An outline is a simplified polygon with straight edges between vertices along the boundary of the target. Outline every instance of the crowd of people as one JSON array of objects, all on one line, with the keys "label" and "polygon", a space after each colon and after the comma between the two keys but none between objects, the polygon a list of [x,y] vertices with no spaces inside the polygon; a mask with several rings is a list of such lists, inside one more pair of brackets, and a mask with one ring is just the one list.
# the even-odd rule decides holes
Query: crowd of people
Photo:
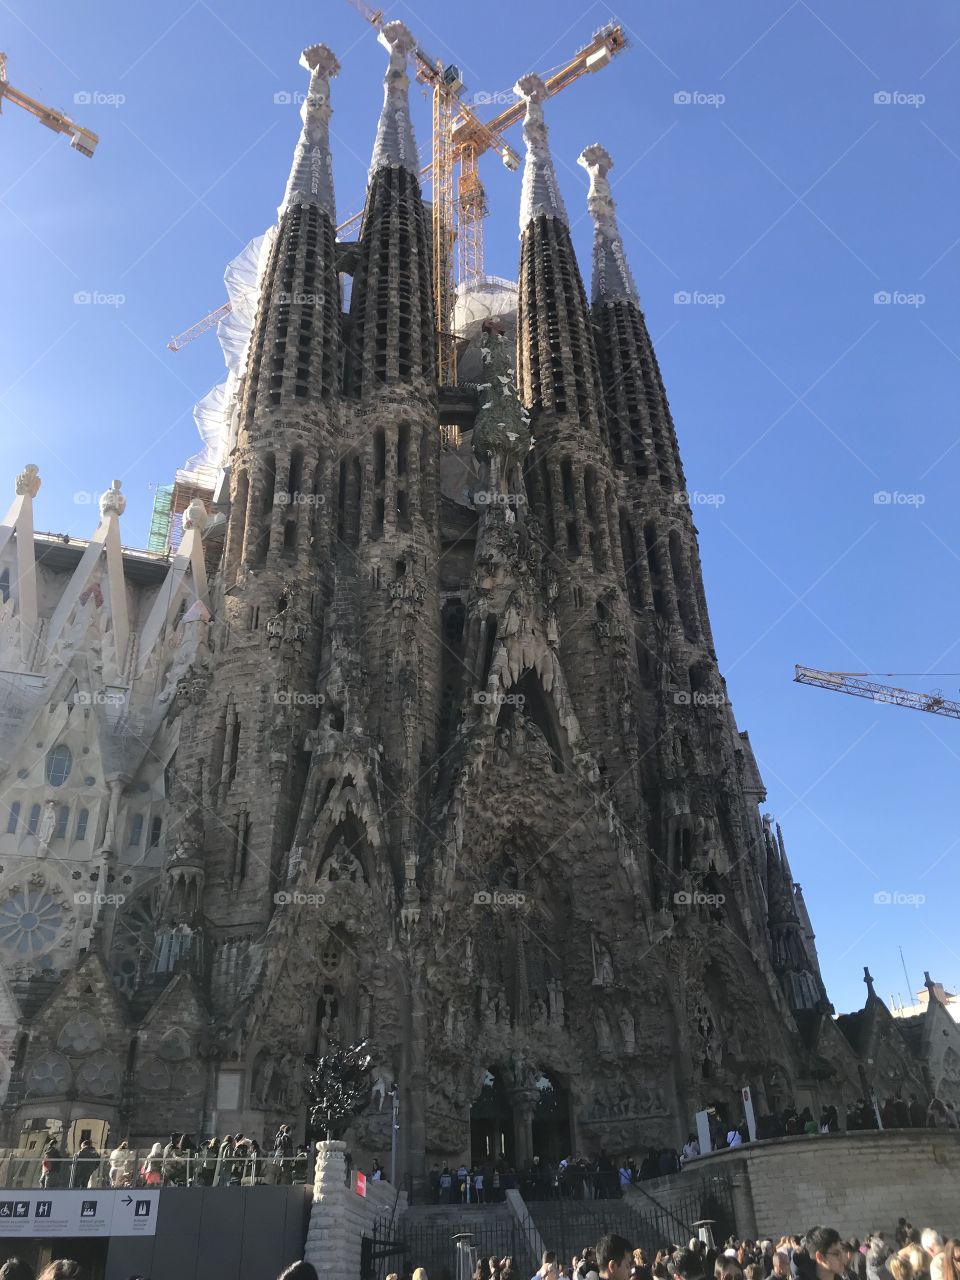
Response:
[{"label": "crowd of people", "polygon": [[295,1148],[289,1126],[281,1125],[270,1150],[265,1151],[256,1140],[241,1133],[194,1141],[191,1135],[172,1133],[167,1143],[156,1142],[142,1157],[124,1140],[106,1154],[99,1151],[90,1138],[84,1138],[72,1158],[64,1154],[56,1137],[51,1138],[42,1151],[39,1184],[43,1189],[105,1187],[121,1189],[139,1187],[253,1185],[267,1180],[279,1184],[303,1184],[312,1179],[309,1145],[301,1144]]},{"label": "crowd of people", "polygon": [[480,1204],[501,1202],[508,1190],[518,1189],[525,1200],[590,1199],[611,1199],[622,1196],[624,1186],[643,1180],[678,1172],[682,1163],[680,1154],[673,1148],[650,1149],[639,1164],[632,1158],[615,1162],[604,1150],[594,1159],[572,1154],[555,1163],[537,1156],[519,1169],[504,1161],[468,1166],[433,1165],[429,1175],[430,1199],[437,1204],[472,1203]]},{"label": "crowd of people", "polygon": [[[38,1275],[30,1264],[15,1256],[0,1265],[0,1280],[90,1280],[89,1271],[78,1262],[70,1259],[61,1259],[48,1264]],[[283,1271],[277,1280],[319,1280],[318,1273],[311,1263],[301,1260],[291,1265]],[[148,1280],[148,1278],[136,1273],[128,1280]]]}]

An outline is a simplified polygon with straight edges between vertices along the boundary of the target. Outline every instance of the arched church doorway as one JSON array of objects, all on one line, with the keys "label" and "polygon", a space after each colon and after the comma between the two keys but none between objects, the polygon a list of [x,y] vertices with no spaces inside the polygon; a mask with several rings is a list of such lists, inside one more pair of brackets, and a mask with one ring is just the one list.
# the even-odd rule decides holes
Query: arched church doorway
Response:
[{"label": "arched church doorway", "polygon": [[550,1073],[542,1072],[537,1083],[540,1095],[533,1114],[532,1129],[532,1143],[533,1155],[539,1158],[541,1163],[548,1163],[555,1167],[561,1159],[568,1157],[572,1154],[572,1144],[568,1094]]},{"label": "arched church doorway", "polygon": [[477,1166],[491,1164],[514,1165],[516,1159],[513,1115],[513,1111],[502,1072],[488,1069],[479,1093],[471,1108],[471,1164]]}]

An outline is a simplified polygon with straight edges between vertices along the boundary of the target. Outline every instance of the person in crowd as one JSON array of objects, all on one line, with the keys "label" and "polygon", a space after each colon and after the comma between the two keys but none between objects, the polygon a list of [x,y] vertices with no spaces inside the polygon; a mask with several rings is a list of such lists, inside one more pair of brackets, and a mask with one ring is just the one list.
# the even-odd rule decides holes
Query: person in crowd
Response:
[{"label": "person in crowd", "polygon": [[308,1144],[300,1144],[297,1149],[293,1165],[293,1182],[297,1185],[306,1185],[310,1178],[310,1156]]},{"label": "person in crowd", "polygon": [[172,1133],[168,1142],[163,1149],[163,1166],[162,1173],[164,1186],[182,1185],[185,1178],[185,1167],[179,1151],[178,1145],[181,1135],[177,1133]]},{"label": "person in crowd", "polygon": [[7,1260],[0,1268],[0,1280],[35,1280],[35,1273],[33,1269],[28,1263],[17,1257],[13,1257]]},{"label": "person in crowd", "polygon": [[485,1174],[482,1166],[473,1170],[472,1175],[476,1202],[480,1204],[484,1203]]},{"label": "person in crowd", "polygon": [[947,1113],[945,1105],[941,1099],[934,1097],[930,1103],[927,1112],[927,1127],[934,1128],[944,1128],[948,1127]]},{"label": "person in crowd", "polygon": [[440,1203],[445,1204],[452,1203],[452,1175],[447,1164],[444,1165],[439,1178]]},{"label": "person in crowd", "polygon": [[417,1267],[413,1273],[412,1280],[429,1280],[427,1270],[422,1267]]},{"label": "person in crowd", "polygon": [[55,1189],[62,1185],[62,1167],[63,1154],[55,1137],[49,1140],[43,1149],[41,1163],[40,1188],[45,1189]]},{"label": "person in crowd", "polygon": [[687,1141],[682,1147],[681,1156],[681,1164],[685,1165],[691,1160],[700,1156],[700,1145],[695,1133],[689,1133]]},{"label": "person in crowd", "polygon": [[39,1274],[36,1280],[87,1280],[88,1272],[77,1261],[69,1259],[61,1259],[48,1264]]},{"label": "person in crowd", "polygon": [[893,1251],[880,1232],[874,1232],[869,1238],[867,1251],[864,1256],[867,1280],[886,1280],[887,1273],[885,1264]]},{"label": "person in crowd", "polygon": [[907,1243],[912,1226],[904,1217],[898,1219],[894,1237],[897,1249],[901,1248]]},{"label": "person in crowd", "polygon": [[931,1280],[960,1280],[960,1239],[951,1238],[946,1241],[941,1249],[932,1259],[930,1269]]},{"label": "person in crowd", "polygon": [[83,1138],[74,1157],[73,1180],[72,1185],[76,1188],[96,1187],[101,1157],[90,1138]]},{"label": "person in crowd", "polygon": [[632,1174],[625,1157],[621,1162],[618,1172],[618,1179],[620,1194],[624,1195],[624,1190],[632,1184]]},{"label": "person in crowd", "polygon": [[278,1280],[319,1280],[318,1274],[314,1266],[305,1260],[301,1260],[292,1264],[283,1271],[278,1278]]},{"label": "person in crowd", "polygon": [[934,1258],[943,1251],[943,1239],[937,1231],[928,1227],[923,1230],[920,1237],[920,1244],[926,1255],[928,1260],[928,1266],[931,1266]]},{"label": "person in crowd", "polygon": [[177,1149],[182,1163],[183,1179],[184,1185],[189,1185],[196,1179],[197,1149],[191,1134],[182,1134],[178,1140]]},{"label": "person in crowd", "polygon": [[652,1268],[642,1248],[636,1248],[633,1252],[633,1266],[631,1270],[631,1280],[652,1280]]},{"label": "person in crowd", "polygon": [[789,1280],[791,1273],[791,1260],[790,1253],[784,1248],[778,1248],[773,1252],[772,1259],[772,1268],[771,1275],[774,1280]]},{"label": "person in crowd", "polygon": [[842,1242],[844,1268],[843,1275],[845,1280],[858,1280],[857,1267],[857,1261],[859,1257],[859,1240],[848,1240]]},{"label": "person in crowd", "polygon": [[632,1259],[631,1245],[624,1237],[617,1234],[610,1234],[602,1237],[596,1248],[596,1257],[600,1280],[628,1280]]},{"label": "person in crowd", "polygon": [[[744,1280],[743,1270],[736,1256],[736,1250],[724,1251],[724,1255],[717,1258],[714,1268],[714,1280]],[[732,1252],[733,1256],[727,1256],[727,1252]]]},{"label": "person in crowd", "polygon": [[159,1187],[162,1183],[163,1159],[163,1146],[158,1142],[153,1144],[141,1168],[141,1174],[147,1187]]},{"label": "person in crowd", "polygon": [[726,1145],[731,1148],[742,1145],[742,1137],[738,1128],[733,1125],[728,1131],[726,1135]]},{"label": "person in crowd", "polygon": [[383,1167],[378,1159],[374,1159],[371,1177],[372,1181],[378,1182],[383,1180]]},{"label": "person in crowd", "polygon": [[213,1137],[201,1147],[198,1159],[198,1166],[196,1178],[199,1185],[209,1187],[213,1185],[219,1148],[219,1143],[217,1137]]},{"label": "person in crowd", "polygon": [[844,1263],[844,1252],[840,1235],[835,1229],[821,1225],[810,1229],[804,1238],[802,1248],[797,1250],[794,1255],[794,1264],[799,1280],[835,1280],[843,1275]]},{"label": "person in crowd", "polygon": [[922,1128],[926,1126],[926,1110],[915,1094],[911,1094],[909,1100],[908,1108],[911,1126],[917,1128]]},{"label": "person in crowd", "polygon": [[133,1184],[135,1157],[128,1147],[127,1141],[123,1140],[111,1153],[109,1159],[109,1179],[111,1188],[131,1188]]},{"label": "person in crowd", "polygon": [[541,1264],[537,1272],[534,1273],[532,1280],[557,1280],[558,1270],[558,1266],[557,1253],[550,1251],[546,1251],[542,1253]]},{"label": "person in crowd", "polygon": [[678,1252],[673,1260],[674,1276],[681,1280],[705,1280],[705,1273],[704,1260],[699,1251],[688,1248]]}]

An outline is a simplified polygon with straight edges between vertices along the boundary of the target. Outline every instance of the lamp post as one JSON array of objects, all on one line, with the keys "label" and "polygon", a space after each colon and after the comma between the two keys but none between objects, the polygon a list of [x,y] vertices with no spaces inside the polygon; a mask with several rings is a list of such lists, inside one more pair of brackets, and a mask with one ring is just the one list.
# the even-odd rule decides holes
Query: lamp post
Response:
[{"label": "lamp post", "polygon": [[396,1187],[397,1136],[399,1127],[398,1121],[400,1102],[399,1087],[395,1084],[391,1092],[392,1111],[391,1118],[391,1146],[390,1179],[391,1185]]}]

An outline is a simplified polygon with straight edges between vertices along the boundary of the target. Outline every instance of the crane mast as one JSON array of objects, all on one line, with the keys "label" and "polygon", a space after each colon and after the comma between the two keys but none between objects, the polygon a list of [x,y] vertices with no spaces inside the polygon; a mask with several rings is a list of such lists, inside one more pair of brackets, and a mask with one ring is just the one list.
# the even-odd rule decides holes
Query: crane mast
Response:
[{"label": "crane mast", "polygon": [[795,669],[795,682],[870,699],[876,702],[888,703],[926,712],[960,719],[960,702],[945,699],[939,692],[926,694],[876,682],[868,678],[866,673],[829,672],[797,665]]}]

